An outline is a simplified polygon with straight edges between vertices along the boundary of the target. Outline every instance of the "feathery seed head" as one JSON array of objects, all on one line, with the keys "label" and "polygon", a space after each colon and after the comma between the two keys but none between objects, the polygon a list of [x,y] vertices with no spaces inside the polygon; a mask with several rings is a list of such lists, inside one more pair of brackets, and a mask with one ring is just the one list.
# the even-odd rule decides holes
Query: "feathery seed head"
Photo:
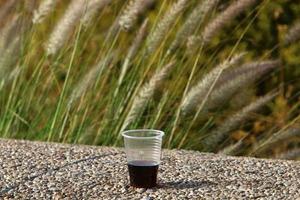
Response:
[{"label": "feathery seed head", "polygon": [[29,13],[33,13],[35,9],[37,4],[37,0],[28,0],[24,2],[24,9]]},{"label": "feathery seed head", "polygon": [[[6,20],[2,20],[4,19],[8,16],[11,11],[15,8],[16,0],[7,0],[1,5],[0,10],[0,25],[2,25],[4,24],[2,23]],[[0,30],[1,30],[1,26],[0,26]]]},{"label": "feathery seed head", "polygon": [[266,145],[266,146],[277,143],[283,141],[287,140],[291,138],[298,137],[300,136],[300,130],[299,128],[291,127],[286,130],[280,133],[281,134],[276,134],[270,138],[270,139]]},{"label": "feathery seed head", "polygon": [[139,17],[141,15],[154,4],[156,0],[131,0],[128,5],[125,9],[122,15],[120,16],[119,20],[119,24],[122,29],[126,30],[130,30],[136,24]]},{"label": "feathery seed head", "polygon": [[218,154],[229,155],[236,155],[237,152],[242,148],[244,144],[243,139],[240,139],[239,141],[231,145],[226,147],[220,151],[219,150]]},{"label": "feathery seed head", "polygon": [[34,11],[33,18],[33,24],[37,24],[42,22],[46,17],[47,15],[53,11],[57,2],[57,0],[43,0],[39,6],[37,10]]},{"label": "feathery seed head", "polygon": [[[20,15],[15,15],[17,16],[14,16],[11,22],[6,24],[6,26],[1,30],[0,37],[0,56],[1,54],[0,61],[0,77],[5,77],[5,79],[8,79],[7,74],[10,74],[11,70],[12,72],[14,70],[10,69],[12,65],[16,62],[19,55],[17,54],[20,52],[21,38],[23,34],[27,29],[27,25],[28,25]],[[4,80],[4,78],[1,79]]]},{"label": "feathery seed head", "polygon": [[201,25],[203,23],[204,19],[209,12],[211,10],[218,4],[219,0],[204,0],[199,2],[197,6],[193,10],[178,32],[177,32],[175,40],[172,42],[171,46],[168,51],[171,52],[175,50],[180,44],[184,43],[189,36],[196,30],[197,26]]},{"label": "feathery seed head", "polygon": [[277,159],[292,160],[294,160],[300,158],[300,148],[295,148],[297,149],[290,150],[286,152],[280,154],[276,156]]},{"label": "feathery seed head", "polygon": [[[124,62],[122,66],[121,71],[118,82],[118,86],[120,86],[124,78],[131,60],[135,57],[136,54],[147,34],[147,29],[148,19],[146,19],[140,28],[134,41],[129,49]],[[116,93],[117,95],[118,90],[117,88],[115,95]]]},{"label": "feathery seed head", "polygon": [[127,115],[126,119],[125,119],[121,129],[121,131],[125,130],[128,126],[129,124],[133,122],[144,109],[148,102],[154,94],[155,91],[164,80],[167,76],[170,70],[174,65],[174,62],[170,62],[165,66],[161,69],[156,71],[148,83],[147,83],[143,86],[138,94],[134,99],[130,110]]},{"label": "feathery seed head", "polygon": [[50,55],[55,54],[63,45],[67,40],[74,27],[75,27],[86,10],[87,2],[87,0],[72,0],[64,15],[63,16],[55,27],[51,34],[47,44],[46,47],[47,54]]},{"label": "feathery seed head", "polygon": [[147,33],[148,19],[146,19],[143,23],[138,31],[135,39],[133,43],[129,49],[127,57],[130,61],[133,57],[134,57],[142,43],[146,37]]},{"label": "feathery seed head", "polygon": [[209,151],[215,149],[218,144],[229,136],[230,132],[240,125],[243,122],[249,117],[250,113],[257,111],[260,108],[270,101],[276,96],[279,94],[277,93],[271,93],[259,98],[235,113],[234,115],[228,117],[216,130],[211,132],[211,133],[204,141]]},{"label": "feathery seed head", "polygon": [[208,44],[215,35],[227,24],[246,9],[251,6],[257,1],[255,0],[239,0],[234,2],[214,19],[210,22],[208,24],[205,28],[202,34],[202,45],[204,45]]},{"label": "feathery seed head", "polygon": [[242,59],[245,54],[244,52],[234,56],[230,59],[225,60],[225,61],[216,67],[212,70],[199,81],[188,93],[186,97],[185,96],[183,102],[181,105],[182,114],[186,115],[187,114],[194,110],[195,110],[201,101],[201,100],[205,95],[209,89],[213,84],[220,76],[223,71],[227,68],[236,64]]},{"label": "feathery seed head", "polygon": [[78,83],[75,87],[69,98],[68,103],[68,107],[71,107],[75,101],[83,95],[93,83],[99,75],[100,77],[102,73],[105,67],[106,67],[111,63],[113,54],[110,54],[105,57],[105,58],[101,60],[86,74],[83,77]]},{"label": "feathery seed head", "polygon": [[206,107],[207,109],[211,109],[219,106],[226,102],[239,90],[248,86],[270,70],[278,66],[281,63],[278,61],[274,61],[266,61],[256,62],[245,64],[241,67],[222,74],[219,80],[216,85],[216,87],[211,94],[207,102]]},{"label": "feathery seed head", "polygon": [[262,152],[267,149],[269,148],[276,143],[286,140],[287,140],[294,137],[299,137],[300,135],[300,129],[297,127],[289,127],[289,128],[281,130],[280,130],[274,134],[270,137],[265,140],[262,140],[257,146],[255,150],[255,152],[256,154]]},{"label": "feathery seed head", "polygon": [[281,61],[279,60],[266,60],[264,61],[260,61],[248,63],[245,64],[240,67],[238,67],[231,69],[225,70],[220,79],[218,84],[222,85],[223,84],[228,81],[232,80],[237,77],[241,75],[244,75],[248,73],[263,73],[268,71],[269,70],[279,66],[281,63]]},{"label": "feathery seed head", "polygon": [[89,25],[92,18],[96,15],[98,11],[102,9],[112,1],[110,0],[89,0],[87,5],[86,12],[81,20],[83,25],[87,26]]},{"label": "feathery seed head", "polygon": [[10,68],[13,63],[17,60],[18,56],[18,51],[20,48],[20,37],[16,36],[8,45],[5,49],[1,49],[0,66],[0,76],[3,80],[3,77],[7,77],[5,76],[11,71]]},{"label": "feathery seed head", "polygon": [[21,31],[22,33],[22,17],[21,19],[20,15],[15,15],[10,22],[5,25],[1,30],[0,35],[0,47],[1,49],[5,49],[18,35]]},{"label": "feathery seed head", "polygon": [[286,35],[284,40],[284,44],[287,45],[291,44],[299,40],[300,38],[300,22],[295,23],[290,29],[289,29],[287,34]]},{"label": "feathery seed head", "polygon": [[149,36],[149,38],[147,41],[146,48],[147,46],[147,53],[150,54],[154,52],[158,47],[163,39],[167,34],[171,27],[174,23],[176,20],[178,16],[184,9],[188,4],[188,0],[178,0],[166,13],[163,17],[162,20],[160,20],[157,26],[154,30]]},{"label": "feathery seed head", "polygon": [[188,51],[188,53],[192,53],[195,52],[201,43],[202,39],[201,36],[192,35],[187,38],[186,47]]}]

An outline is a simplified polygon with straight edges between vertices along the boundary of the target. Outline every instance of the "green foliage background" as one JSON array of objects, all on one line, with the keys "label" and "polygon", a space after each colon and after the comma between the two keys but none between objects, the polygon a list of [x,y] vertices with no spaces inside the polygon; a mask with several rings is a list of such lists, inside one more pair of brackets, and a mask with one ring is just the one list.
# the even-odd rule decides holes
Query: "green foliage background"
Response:
[{"label": "green foliage background", "polygon": [[[32,26],[23,37],[20,54],[17,59],[15,66],[19,66],[23,69],[21,75],[13,81],[3,87],[0,98],[1,105],[0,116],[0,133],[1,137],[24,139],[100,145],[121,145],[122,141],[118,132],[132,101],[126,99],[128,94],[133,95],[133,90],[138,87],[138,82],[145,83],[164,64],[163,55],[180,27],[198,1],[192,1],[163,42],[162,47],[153,55],[145,59],[141,50],[135,58],[117,97],[113,97],[120,71],[125,55],[134,39],[138,26],[130,32],[122,31],[114,38],[108,39],[109,30],[126,3],[122,1],[115,1],[100,12],[88,27],[84,27],[78,24],[66,43],[57,55],[49,56],[45,55],[45,45],[51,32],[66,10],[69,1],[59,1],[54,11],[43,23]],[[253,7],[240,15],[223,29],[203,51],[191,85],[195,85],[205,74],[228,57],[234,48],[237,52],[247,51],[246,62],[268,59],[280,59],[282,63],[279,68],[266,75],[251,87],[246,88],[228,103],[231,109],[218,109],[210,116],[202,116],[189,128],[190,118],[184,119],[176,129],[176,136],[170,144],[164,143],[165,147],[204,150],[205,148],[201,142],[213,129],[223,123],[225,119],[240,108],[239,104],[244,105],[276,88],[281,93],[259,113],[253,113],[248,121],[240,125],[237,130],[231,133],[225,145],[221,144],[216,152],[228,145],[234,144],[246,136],[245,145],[237,155],[251,155],[251,149],[256,147],[261,139],[267,138],[277,131],[288,125],[298,128],[299,107],[300,71],[300,42],[287,46],[283,46],[283,40],[289,28],[300,19],[300,3],[296,0],[260,1]],[[147,105],[145,110],[129,128],[153,128],[166,130],[167,136],[167,142],[174,125],[174,118],[176,109],[197,55],[186,56],[186,48],[184,45],[175,52],[176,65],[165,82],[158,90]],[[104,59],[111,49],[114,53],[113,62],[81,98],[74,108],[68,110],[67,105],[68,98],[78,84],[84,84],[82,78],[97,62]],[[281,142],[281,146],[271,147],[261,154],[255,156],[274,156],[292,149],[297,149],[299,145],[299,137],[293,137]],[[152,28],[175,1],[159,1],[154,9],[147,13]],[[10,15],[1,22],[3,28],[17,12],[26,20],[31,20],[33,10],[28,9],[21,0],[16,5]],[[211,12],[212,18],[234,1],[221,1],[220,5]],[[115,116],[123,102],[126,108],[120,116]],[[68,83],[63,96],[62,92],[68,76]],[[188,129],[188,138],[183,140]],[[150,71],[145,70],[151,65]],[[147,16],[142,16],[140,22]],[[200,30],[194,34],[199,35]]]}]

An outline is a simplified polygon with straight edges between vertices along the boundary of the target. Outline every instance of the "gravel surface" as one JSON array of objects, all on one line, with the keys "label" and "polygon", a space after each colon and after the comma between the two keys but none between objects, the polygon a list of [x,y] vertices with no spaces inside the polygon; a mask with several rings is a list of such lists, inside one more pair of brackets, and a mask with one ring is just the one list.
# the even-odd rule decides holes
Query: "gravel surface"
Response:
[{"label": "gravel surface", "polygon": [[117,148],[81,146],[10,140],[0,140],[0,199],[146,199],[244,199],[297,199],[300,195],[300,162],[230,157],[191,151],[164,150],[163,155],[163,160],[159,170],[159,187],[152,189],[136,189],[128,186],[128,179],[125,155],[121,149]]}]

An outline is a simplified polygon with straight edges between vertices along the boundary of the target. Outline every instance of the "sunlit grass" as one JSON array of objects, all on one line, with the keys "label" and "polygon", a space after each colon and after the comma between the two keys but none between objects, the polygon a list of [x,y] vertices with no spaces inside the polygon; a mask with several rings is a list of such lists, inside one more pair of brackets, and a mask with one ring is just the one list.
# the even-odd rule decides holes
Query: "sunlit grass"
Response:
[{"label": "sunlit grass", "polygon": [[[213,7],[189,36],[195,37],[199,43],[191,44],[195,47],[187,47],[188,37],[173,51],[168,51],[176,35],[198,2],[190,2],[183,8],[176,8],[176,16],[168,15],[177,1],[158,1],[155,6],[137,16],[137,22],[127,31],[118,26],[118,19],[129,9],[126,3],[118,1],[112,3],[99,10],[88,24],[83,24],[82,16],[72,24],[71,33],[66,35],[66,39],[53,54],[47,50],[49,37],[68,8],[67,4],[59,1],[51,12],[47,14],[40,24],[32,24],[32,17],[38,6],[30,11],[21,3],[4,18],[4,28],[0,29],[1,33],[12,24],[13,17],[19,15],[19,25],[7,37],[0,37],[11,45],[14,38],[20,38],[16,52],[10,55],[11,63],[0,63],[0,69],[9,68],[2,73],[3,79],[0,89],[0,129],[1,137],[99,145],[122,145],[120,133],[124,129],[145,128],[161,129],[165,131],[164,146],[168,148],[182,148],[220,152],[227,147],[242,141],[239,151],[231,154],[244,155],[267,156],[279,154],[270,147],[258,155],[254,153],[262,141],[272,137],[273,133],[282,132],[289,127],[298,128],[299,120],[299,97],[297,81],[297,75],[292,77],[296,80],[290,83],[287,79],[292,76],[283,73],[293,71],[294,59],[289,70],[283,71],[281,66],[289,66],[289,58],[286,57],[293,47],[283,45],[280,37],[275,44],[264,47],[260,44],[261,40],[255,38],[255,29],[270,11],[272,2],[266,0],[249,5],[230,21],[226,22],[207,44],[202,43],[201,38],[204,28],[230,5],[221,3]],[[241,74],[236,75],[227,80],[223,77],[246,63],[280,59],[283,64],[267,72],[247,86],[240,86],[228,100],[225,96],[222,104],[211,108],[208,106],[215,91]],[[279,91],[279,95],[260,106],[261,112],[252,112],[228,133],[227,139],[218,143],[217,147],[211,149],[206,141],[227,120],[255,100],[274,91]],[[212,79],[206,93],[193,103],[195,108],[187,113],[182,112],[182,104],[194,86],[221,63],[242,52],[247,52],[240,64],[225,69]],[[129,55],[129,50],[135,43],[139,28],[147,17],[148,22],[145,26],[147,31],[134,54]],[[284,150],[289,149],[288,144],[295,148],[299,145],[297,138],[291,138],[292,142],[282,142],[285,146]],[[174,64],[161,78],[155,77],[169,63]],[[88,5],[78,14],[83,15],[90,10]],[[158,34],[159,41],[151,49],[152,42]],[[239,130],[240,136],[233,137]],[[259,130],[255,124],[262,124]],[[7,47],[1,46],[2,53]],[[124,76],[120,77],[125,66]],[[168,26],[161,30],[159,26]],[[15,69],[21,69],[14,75]],[[164,21],[165,16],[171,18]],[[253,48],[258,44],[261,48]],[[245,90],[250,90],[247,96]],[[163,20],[163,25],[159,25]]]}]

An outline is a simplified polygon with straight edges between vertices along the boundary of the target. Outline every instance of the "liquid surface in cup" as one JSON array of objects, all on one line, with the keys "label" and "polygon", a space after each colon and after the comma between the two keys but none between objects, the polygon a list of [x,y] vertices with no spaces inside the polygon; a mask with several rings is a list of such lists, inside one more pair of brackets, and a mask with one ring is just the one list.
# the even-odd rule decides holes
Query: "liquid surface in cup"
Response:
[{"label": "liquid surface in cup", "polygon": [[128,167],[130,179],[130,185],[139,188],[151,188],[156,186],[157,182],[158,165],[156,162],[144,160],[134,160],[136,161],[131,161],[128,163]]}]

